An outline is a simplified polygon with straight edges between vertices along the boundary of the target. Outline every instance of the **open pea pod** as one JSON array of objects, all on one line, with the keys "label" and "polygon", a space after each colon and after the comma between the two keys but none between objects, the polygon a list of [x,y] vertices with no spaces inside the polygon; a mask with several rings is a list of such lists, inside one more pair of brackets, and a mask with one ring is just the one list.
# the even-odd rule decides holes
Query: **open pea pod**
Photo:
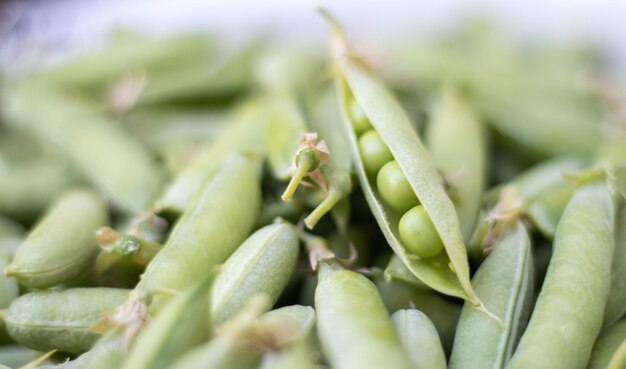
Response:
[{"label": "open pea pod", "polygon": [[[339,101],[344,117],[344,131],[350,144],[354,163],[363,192],[371,210],[391,247],[411,272],[432,288],[445,294],[462,298],[478,306],[483,306],[473,289],[470,281],[468,261],[463,239],[454,205],[446,193],[443,182],[407,115],[388,89],[368,71],[358,61],[348,49],[341,30],[335,24],[332,31],[331,48],[333,60],[336,67],[335,81],[338,89]],[[398,227],[400,215],[385,204],[366,173],[358,147],[356,135],[352,128],[354,119],[347,110],[354,98],[383,141],[388,147],[431,220],[445,248],[445,252],[430,258],[418,258],[409,255],[400,240]]]}]

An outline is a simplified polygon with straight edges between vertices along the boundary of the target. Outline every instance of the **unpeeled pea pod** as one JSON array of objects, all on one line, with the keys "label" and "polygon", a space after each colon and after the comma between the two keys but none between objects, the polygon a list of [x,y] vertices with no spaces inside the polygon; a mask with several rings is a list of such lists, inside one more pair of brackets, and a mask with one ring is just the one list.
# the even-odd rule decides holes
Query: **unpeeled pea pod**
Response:
[{"label": "unpeeled pea pod", "polygon": [[595,182],[578,189],[567,206],[557,228],[553,254],[544,282],[529,323],[507,368],[512,369],[540,368],[553,369],[563,368],[568,369],[584,368],[589,359],[594,342],[600,330],[610,285],[610,274],[614,245],[613,237],[615,209],[610,189],[604,182]]},{"label": "unpeeled pea pod", "polygon": [[4,345],[0,346],[0,364],[4,364],[9,368],[17,368],[25,365],[37,359],[42,353],[33,350],[25,346],[17,344],[12,344],[10,345]]},{"label": "unpeeled pea pod", "polygon": [[[261,200],[258,160],[252,158],[236,155],[225,161],[219,171],[204,187],[196,197],[192,206],[186,210],[175,226],[163,248],[149,264],[134,292],[139,298],[149,300],[154,297],[152,311],[157,311],[160,305],[168,296],[154,295],[160,291],[184,289],[191,285],[207,268],[225,261],[234,251],[249,233],[259,212]],[[241,209],[240,204],[245,204],[245,208]]]},{"label": "unpeeled pea pod", "polygon": [[273,352],[266,355],[259,369],[292,369],[296,368],[301,369],[317,369],[318,367],[315,363],[313,356],[309,348],[304,342],[300,341],[293,344],[277,352]]},{"label": "unpeeled pea pod", "polygon": [[210,270],[205,272],[199,281],[180,294],[170,300],[160,313],[139,335],[122,367],[124,369],[159,369],[168,367],[178,356],[207,339],[210,332],[210,324],[208,311],[210,302],[210,289],[213,281],[214,272]]},{"label": "unpeeled pea pod", "polygon": [[28,293],[14,300],[7,312],[5,320],[9,333],[19,342],[39,351],[56,350],[71,353],[81,353],[87,351],[97,340],[99,336],[88,328],[107,313],[111,312],[128,298],[129,290],[101,287],[103,288],[74,288],[61,291],[45,290]]},{"label": "unpeeled pea pod", "polygon": [[[19,287],[17,281],[12,277],[8,277],[3,272],[0,276],[0,309],[7,309],[13,300],[17,298],[19,294]],[[0,271],[5,269],[10,263],[12,256],[10,251],[0,250]],[[0,343],[12,342],[12,340],[8,334],[5,326],[4,319],[0,318]]]},{"label": "unpeeled pea pod", "polygon": [[619,347],[626,339],[626,320],[623,319],[610,326],[599,336],[594,345],[589,362],[586,368],[589,369],[607,369],[611,360],[615,355]]},{"label": "unpeeled pea pod", "polygon": [[268,297],[270,305],[274,304],[287,284],[295,268],[299,250],[299,240],[293,225],[286,223],[267,225],[252,234],[228,259],[221,268],[212,290],[211,309],[212,319],[217,326],[226,321],[245,305],[247,300],[256,293],[263,293]]},{"label": "unpeeled pea pod", "polygon": [[428,317],[423,313],[417,309],[397,310],[391,317],[400,340],[406,349],[413,364],[414,369],[446,369],[446,358],[436,329]]},{"label": "unpeeled pea pod", "polygon": [[114,329],[103,336],[96,342],[90,350],[84,353],[77,358],[63,365],[61,369],[117,369],[122,366],[127,350],[124,345],[122,333],[117,329]]},{"label": "unpeeled pea pod", "polygon": [[308,341],[313,338],[316,319],[315,311],[311,306],[295,305],[291,305],[272,310],[259,317],[258,324],[261,327],[268,327],[263,329],[279,329],[287,327],[293,328],[288,333],[286,337],[282,337],[281,340],[289,342],[300,340]]},{"label": "unpeeled pea pod", "polygon": [[323,261],[318,272],[319,281],[315,294],[315,305],[317,313],[317,330],[322,349],[331,366],[338,369],[359,369],[378,368],[411,369],[412,365],[394,330],[393,325],[375,285],[359,273],[347,270],[339,270]]},{"label": "unpeeled pea pod", "polygon": [[78,276],[89,267],[97,250],[95,239],[95,231],[107,222],[107,215],[105,203],[96,193],[86,190],[76,190],[64,194],[31,232],[17,250],[14,258],[7,270],[7,275],[13,276],[24,286],[39,288],[44,288],[68,281]]},{"label": "unpeeled pea pod", "polygon": [[160,211],[171,212],[179,214],[188,209],[192,204],[194,198],[220,169],[222,164],[228,157],[238,153],[243,153],[257,155],[261,157],[267,153],[267,133],[268,115],[265,105],[265,100],[261,98],[256,98],[245,102],[234,111],[232,116],[207,149],[197,155],[176,177],[156,202],[156,209]]},{"label": "unpeeled pea pod", "polygon": [[[430,287],[440,292],[465,299],[477,306],[482,306],[471,285],[467,255],[455,208],[445,191],[443,182],[407,115],[388,89],[360,64],[346,43],[339,25],[332,25],[331,50],[333,61],[337,69],[335,80],[344,119],[344,130],[352,149],[352,156],[363,192],[371,210],[391,247],[411,272]],[[382,167],[378,175],[389,165],[396,163],[388,169],[395,174],[387,179],[403,189],[402,193],[410,195],[408,199],[399,199],[396,204],[401,206],[422,204],[411,209],[404,216],[384,201],[378,188],[371,183],[366,170],[359,147],[355,130],[367,130],[370,124],[386,149],[385,160],[392,160]],[[401,234],[401,222],[410,212],[409,223],[415,221],[424,227],[416,233],[423,233],[428,238],[415,247],[424,253],[422,258],[407,250],[407,242],[417,237]],[[417,230],[408,223],[406,230],[410,233]],[[389,191],[391,195],[401,191]]]},{"label": "unpeeled pea pod", "polygon": [[528,233],[521,221],[517,221],[509,231],[496,240],[492,253],[487,256],[473,277],[472,282],[478,295],[490,311],[496,315],[501,321],[491,319],[470,305],[465,304],[459,320],[449,365],[450,369],[464,368],[493,369],[503,369],[509,360],[526,325],[530,314],[533,296],[533,262],[531,245]]},{"label": "unpeeled pea pod", "polygon": [[452,192],[451,196],[457,211],[462,234],[465,241],[469,241],[476,222],[481,204],[481,198],[486,184],[487,174],[487,156],[485,132],[484,128],[468,104],[453,90],[444,88],[426,130],[425,139],[434,164],[442,173],[449,183]]},{"label": "unpeeled pea pod", "polygon": [[9,122],[26,131],[42,141],[53,143],[59,150],[67,155],[75,166],[85,177],[120,209],[130,213],[138,213],[144,211],[152,202],[160,190],[164,177],[164,171],[153,159],[150,152],[124,132],[123,128],[105,115],[102,108],[87,100],[71,95],[57,87],[35,80],[18,82],[12,89],[11,100],[6,104]]},{"label": "unpeeled pea pod", "polygon": [[610,290],[605,309],[604,318],[604,326],[606,327],[611,325],[626,313],[626,205],[622,205],[619,211],[616,219],[615,238],[615,249],[611,269],[611,283]]}]

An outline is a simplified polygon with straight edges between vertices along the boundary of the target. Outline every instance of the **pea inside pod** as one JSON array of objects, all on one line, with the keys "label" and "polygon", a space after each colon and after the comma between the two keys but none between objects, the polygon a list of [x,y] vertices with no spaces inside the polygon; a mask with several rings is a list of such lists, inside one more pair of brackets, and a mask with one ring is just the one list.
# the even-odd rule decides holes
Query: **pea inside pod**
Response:
[{"label": "pea inside pod", "polygon": [[[336,67],[335,81],[344,118],[344,131],[351,146],[353,161],[365,196],[371,210],[391,247],[411,272],[432,288],[446,294],[463,298],[478,306],[482,306],[470,283],[467,255],[454,205],[446,193],[442,180],[405,112],[389,90],[362,65],[350,50],[338,25],[332,21],[331,46],[332,59]],[[403,200],[397,202],[397,209],[388,201],[393,196],[400,195],[404,198],[406,192],[383,194],[384,189],[371,181],[367,173],[359,150],[354,118],[349,109],[355,103],[362,109],[369,122],[390,150],[395,161],[385,164],[394,169],[399,168],[409,186],[401,186],[395,180],[389,188],[393,190],[399,186],[409,192],[407,199],[413,196],[418,200],[431,221],[435,234],[439,237],[444,247],[440,253],[426,253],[421,257],[412,253],[407,246],[408,237],[399,232],[400,218],[404,215],[400,211],[412,208]],[[419,226],[430,226],[425,221]]]}]

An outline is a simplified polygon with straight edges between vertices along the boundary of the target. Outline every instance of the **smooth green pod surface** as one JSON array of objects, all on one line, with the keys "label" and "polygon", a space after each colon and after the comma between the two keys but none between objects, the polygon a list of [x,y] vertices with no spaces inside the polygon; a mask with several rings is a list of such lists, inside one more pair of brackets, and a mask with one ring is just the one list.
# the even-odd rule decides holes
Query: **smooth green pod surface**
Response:
[{"label": "smooth green pod surface", "polygon": [[57,350],[70,353],[80,353],[88,350],[100,336],[88,329],[107,313],[111,312],[125,301],[129,294],[129,290],[99,287],[101,288],[74,288],[61,291],[45,290],[33,292],[21,296],[12,303],[7,313],[5,321],[10,334],[19,342],[39,351]]},{"label": "smooth green pod surface", "polygon": [[612,358],[621,344],[626,338],[626,320],[622,319],[608,328],[599,336],[594,345],[589,362],[586,368],[589,369],[607,369]]},{"label": "smooth green pod surface", "polygon": [[315,369],[319,367],[315,363],[314,358],[309,347],[302,341],[301,342],[297,342],[277,352],[271,352],[266,354],[261,365],[260,365],[259,369]]},{"label": "smooth green pod surface", "polygon": [[420,311],[415,309],[397,310],[391,317],[400,340],[408,352],[411,360],[415,369],[446,369],[446,358],[436,329],[428,317]]},{"label": "smooth green pod surface", "polygon": [[499,318],[501,322],[496,321],[468,304],[464,305],[457,327],[449,368],[503,369],[514,351],[518,341],[527,323],[530,313],[533,296],[533,267],[532,250],[528,233],[522,223],[518,221],[511,230],[497,239],[492,252],[481,265],[472,279],[476,292],[489,310]]},{"label": "smooth green pod surface", "polygon": [[285,327],[289,326],[293,328],[289,337],[283,337],[284,341],[306,340],[312,337],[316,319],[315,311],[312,307],[300,305],[291,305],[272,310],[259,317],[259,326],[280,327]]},{"label": "smooth green pod surface", "polygon": [[375,286],[365,277],[355,272],[346,270],[334,270],[332,266],[322,263],[318,275],[319,281],[315,294],[315,305],[317,313],[317,329],[323,352],[331,365],[338,369],[356,369],[381,368],[386,367],[398,369],[407,369],[412,368],[410,361],[395,332],[392,323]]},{"label": "smooth green pod surface", "polygon": [[481,204],[482,193],[486,185],[487,173],[487,148],[484,128],[469,106],[453,91],[444,90],[426,131],[426,142],[433,161],[436,166],[444,175],[452,187],[453,199],[459,218],[459,222],[464,240],[468,242],[472,234]]},{"label": "smooth green pod surface", "polygon": [[156,202],[156,206],[158,210],[181,213],[191,206],[194,198],[203,187],[220,169],[223,163],[228,157],[238,153],[248,153],[261,156],[265,155],[267,148],[267,128],[269,115],[265,106],[266,100],[258,98],[243,103],[240,107],[236,108],[231,117],[206,150],[198,154],[191,163],[186,166],[167,187],[164,192]]},{"label": "smooth green pod surface", "polygon": [[542,368],[556,369],[560,368],[569,369],[584,368],[588,360],[595,340],[601,328],[604,310],[610,285],[610,272],[614,246],[613,227],[615,209],[609,188],[601,182],[587,185],[578,190],[566,208],[556,232],[553,255],[547,273],[528,326],[507,368],[511,369]]},{"label": "smooth green pod surface", "polygon": [[245,305],[249,298],[256,293],[264,293],[269,297],[271,306],[273,305],[288,282],[295,268],[299,249],[298,236],[292,224],[283,223],[266,226],[252,234],[235,252],[220,269],[212,290],[211,311],[215,324],[223,323]]},{"label": "smooth green pod surface", "polygon": [[49,287],[72,279],[77,276],[89,266],[93,255],[97,252],[97,246],[95,238],[95,230],[104,225],[107,219],[107,214],[104,202],[98,195],[90,191],[82,190],[76,190],[68,193],[61,198],[30,233],[17,250],[13,261],[7,270],[7,274],[15,277],[24,286],[39,288]]},{"label": "smooth green pod surface", "polygon": [[139,335],[122,368],[127,369],[156,369],[165,368],[176,359],[176,357],[207,339],[210,331],[208,310],[210,301],[210,290],[213,279],[213,271],[205,272],[200,280],[182,293],[171,299],[156,318]]},{"label": "smooth green pod surface", "polygon": [[123,128],[105,115],[102,108],[56,87],[40,83],[36,79],[13,86],[11,99],[7,104],[7,110],[12,122],[42,140],[53,144],[67,155],[85,177],[120,209],[133,213],[145,211],[159,191],[164,178],[162,169],[145,148],[124,132]]},{"label": "smooth green pod surface", "polygon": [[[394,251],[411,271],[428,286],[443,293],[468,300],[479,307],[481,303],[473,290],[470,280],[467,255],[455,208],[444,188],[442,180],[404,110],[386,87],[359,64],[346,44],[338,26],[333,26],[331,45],[333,60],[338,70],[335,80],[339,93],[340,104],[344,117],[344,132],[347,134],[360,183],[369,206],[388,242]],[[445,251],[433,258],[421,259],[409,255],[400,240],[397,229],[400,215],[385,205],[366,174],[358,148],[356,136],[347,110],[351,99],[355,99],[381,138],[387,145],[416,195],[430,217],[445,247]]]},{"label": "smooth green pod surface", "polygon": [[9,368],[17,368],[26,365],[31,362],[37,359],[41,354],[41,353],[33,350],[25,346],[17,344],[12,344],[10,345],[4,345],[0,346],[0,364],[6,365]]},{"label": "smooth green pod surface", "polygon": [[117,369],[122,366],[127,350],[123,343],[123,338],[121,332],[113,330],[100,338],[91,349],[77,358],[63,365],[62,369]]},{"label": "smooth green pod surface", "polygon": [[609,326],[622,317],[626,311],[626,205],[623,205],[619,211],[616,219],[615,238],[615,248],[611,270],[611,286],[605,309],[604,318],[604,327]]},{"label": "smooth green pod surface", "polygon": [[[202,192],[196,197],[194,205],[186,211],[176,224],[163,248],[150,263],[135,291],[142,298],[148,297],[161,290],[182,290],[189,286],[211,266],[224,262],[250,232],[260,208],[261,199],[258,162],[254,159],[242,156],[234,156],[224,162],[220,171],[205,186]],[[159,301],[154,301],[153,311],[158,309]],[[166,296],[156,296],[156,298],[164,300]],[[242,203],[245,207],[241,208]]]}]

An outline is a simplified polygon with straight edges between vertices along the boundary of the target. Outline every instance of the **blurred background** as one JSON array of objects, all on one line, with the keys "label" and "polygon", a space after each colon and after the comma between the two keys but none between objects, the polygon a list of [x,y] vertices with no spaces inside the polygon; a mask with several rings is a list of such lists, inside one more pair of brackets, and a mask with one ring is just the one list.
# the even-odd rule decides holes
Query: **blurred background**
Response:
[{"label": "blurred background", "polygon": [[183,0],[56,0],[52,1],[22,0],[4,2],[0,5],[2,13],[0,29],[1,38],[0,49],[2,65],[14,68],[27,65],[34,61],[51,60],[92,48],[99,44],[110,30],[121,28],[140,29],[151,33],[168,34],[199,30],[215,31],[234,39],[244,39],[260,33],[283,40],[321,44],[326,40],[327,27],[315,11],[319,5],[326,6],[340,19],[356,42],[373,48],[394,40],[411,38],[448,29],[462,23],[463,19],[480,16],[488,19],[507,32],[529,39],[534,38],[597,42],[604,48],[612,63],[624,64],[626,58],[626,2],[617,0],[553,0],[502,1],[496,0],[442,0],[434,1],[412,0],[377,1],[348,0],[334,1],[312,0],[268,0],[264,1],[242,0],[218,1]]}]

